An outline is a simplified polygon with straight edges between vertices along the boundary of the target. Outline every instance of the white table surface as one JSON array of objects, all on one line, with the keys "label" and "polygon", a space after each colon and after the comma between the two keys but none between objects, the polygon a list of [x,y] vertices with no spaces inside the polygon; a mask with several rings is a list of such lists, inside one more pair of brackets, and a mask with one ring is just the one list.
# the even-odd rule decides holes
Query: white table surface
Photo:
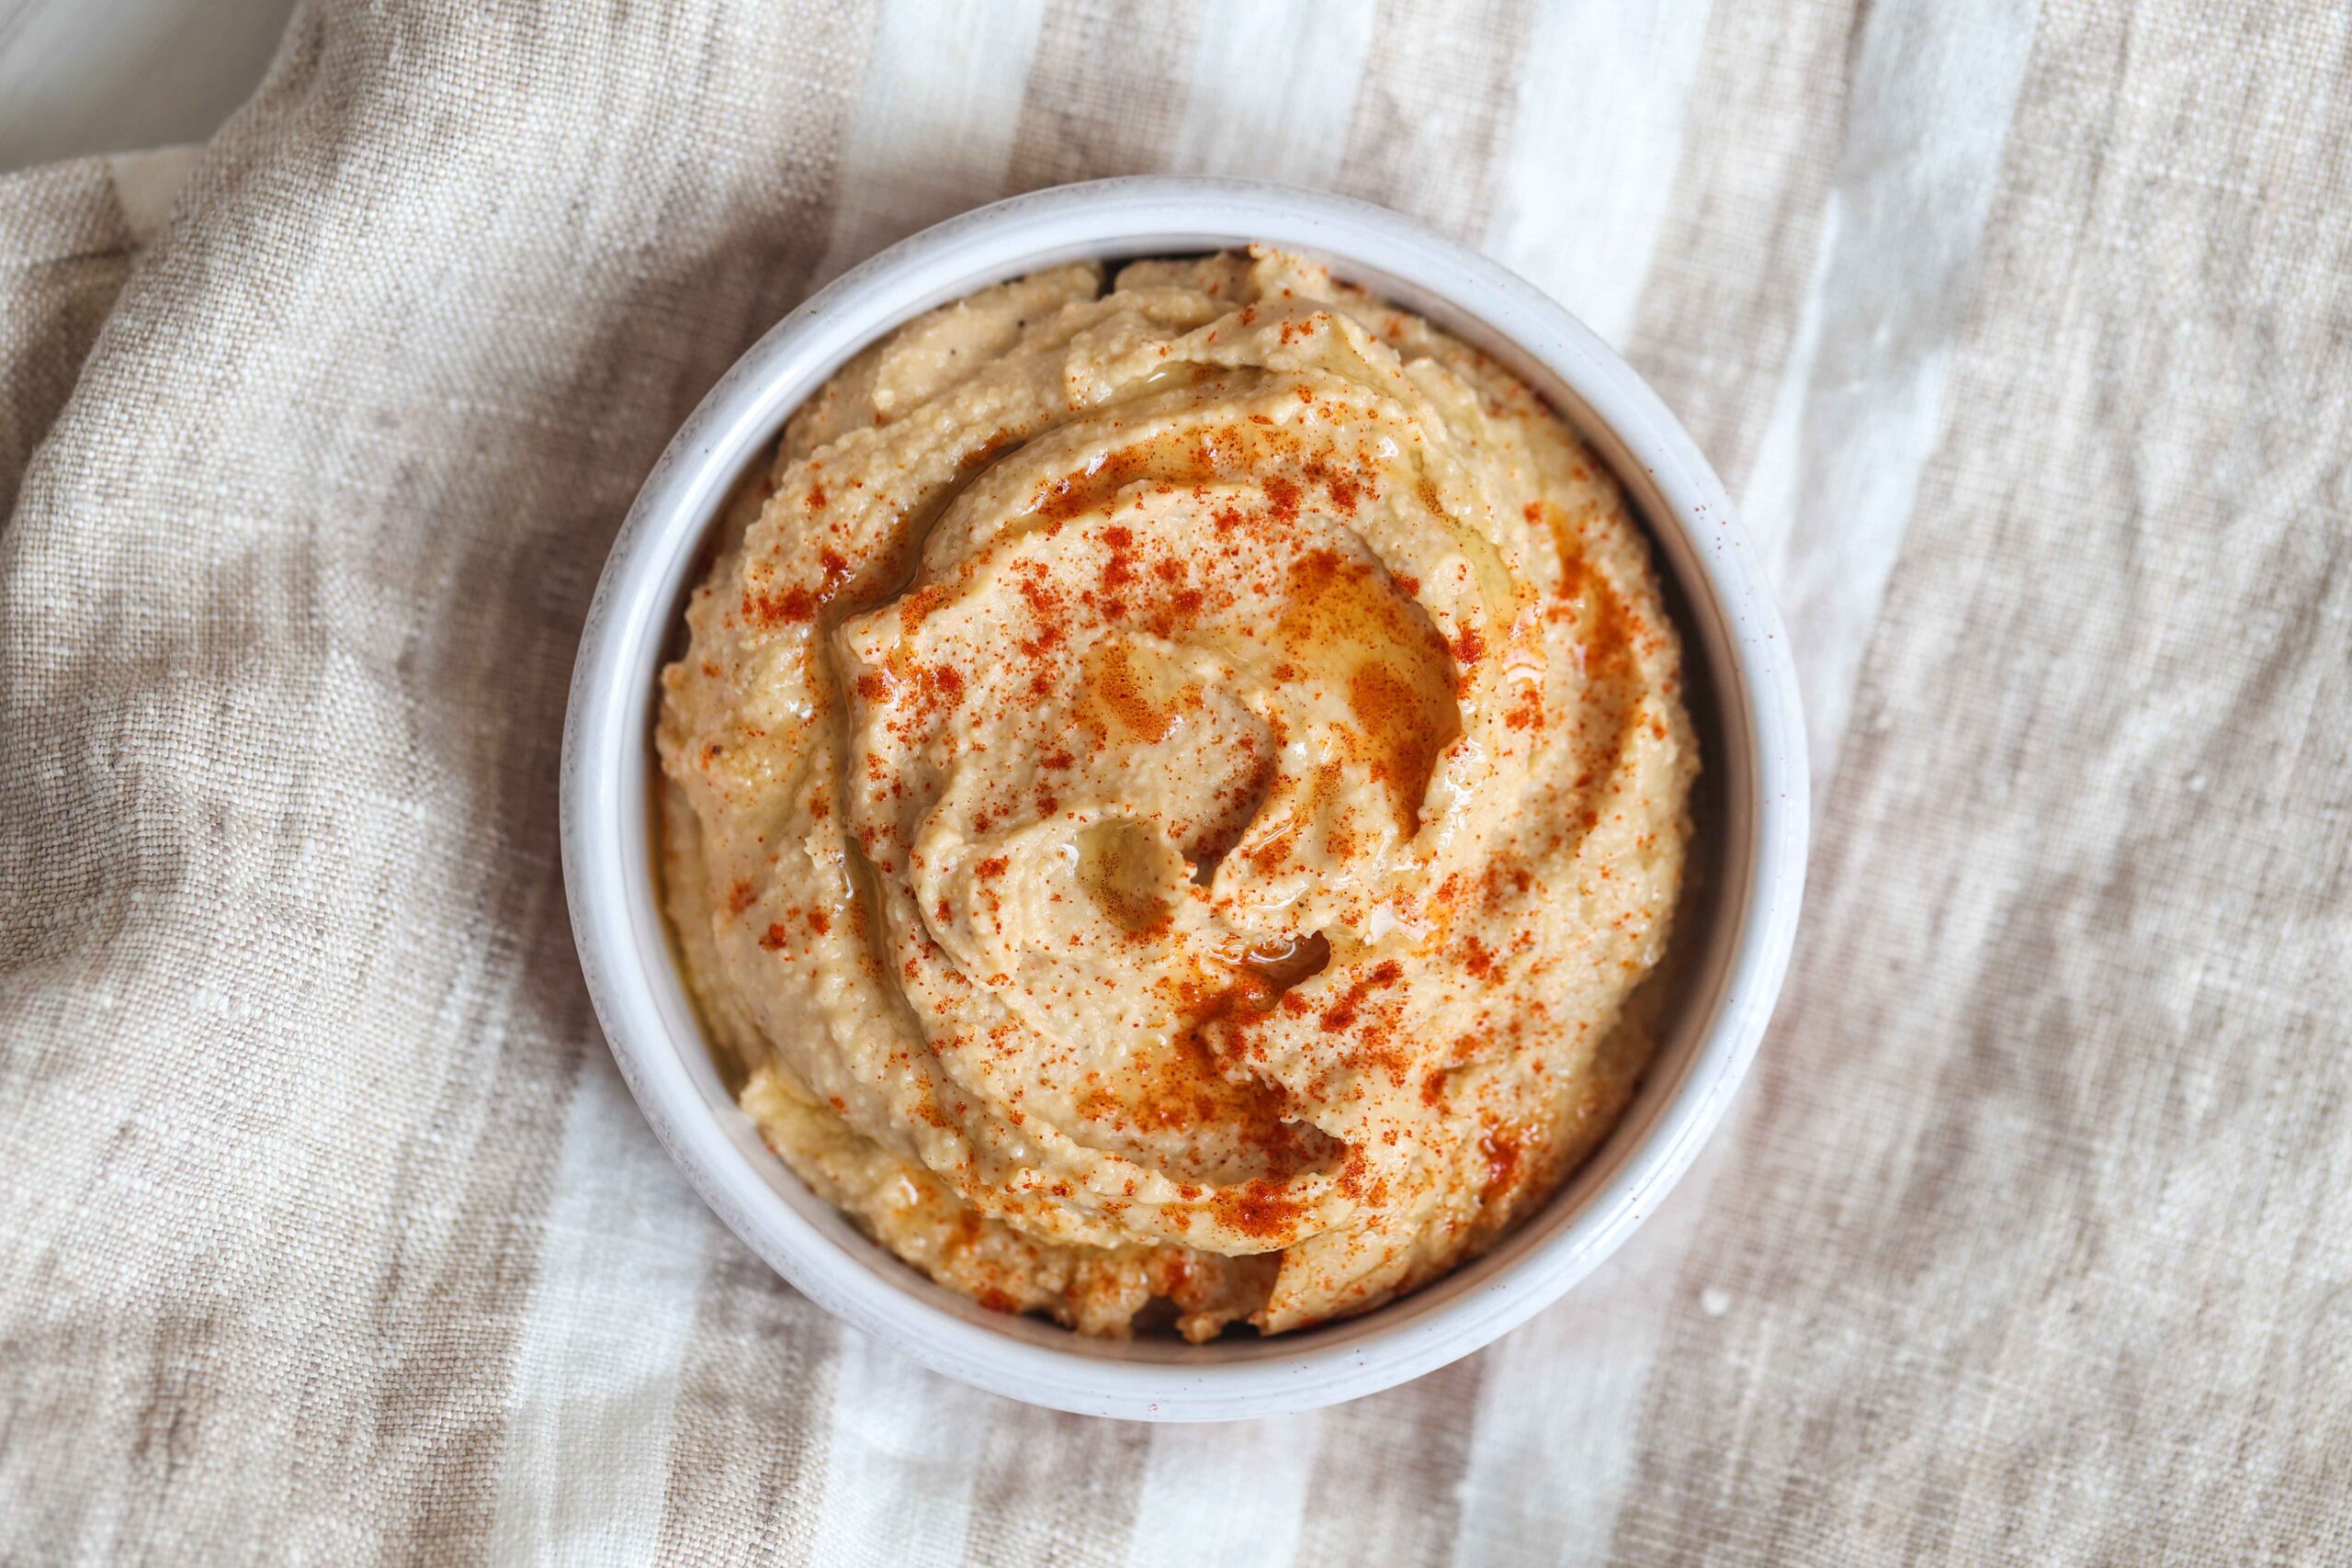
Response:
[{"label": "white table surface", "polygon": [[293,0],[0,0],[0,174],[62,158],[204,141],[243,103],[261,80],[292,7]]}]

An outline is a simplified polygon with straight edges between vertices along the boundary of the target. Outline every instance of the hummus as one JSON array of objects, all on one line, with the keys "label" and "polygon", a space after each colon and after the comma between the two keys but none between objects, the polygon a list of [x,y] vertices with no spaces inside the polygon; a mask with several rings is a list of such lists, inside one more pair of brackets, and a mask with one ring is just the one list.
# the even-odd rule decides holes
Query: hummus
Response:
[{"label": "hummus", "polygon": [[1043,1312],[1090,1334],[1171,1327],[1198,1341],[1241,1321],[1275,1332],[1363,1310],[1446,1272],[1534,1209],[1608,1132],[1652,1050],[1635,989],[1660,958],[1683,867],[1696,746],[1679,694],[1679,648],[1642,540],[1611,477],[1531,390],[1479,353],[1293,256],[1263,251],[1197,260],[1060,267],[988,289],[910,323],[847,365],[790,422],[773,466],[735,501],[665,683],[659,729],[665,893],[689,983],[743,1103],[782,1160],[899,1257],[993,1309]]}]

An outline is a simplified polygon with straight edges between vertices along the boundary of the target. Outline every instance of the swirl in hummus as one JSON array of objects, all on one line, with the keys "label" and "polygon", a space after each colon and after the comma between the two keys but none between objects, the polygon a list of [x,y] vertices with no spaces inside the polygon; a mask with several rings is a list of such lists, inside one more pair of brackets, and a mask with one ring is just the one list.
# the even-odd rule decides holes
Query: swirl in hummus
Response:
[{"label": "swirl in hummus", "polygon": [[1057,268],[990,288],[913,321],[842,368],[791,421],[772,468],[736,502],[687,615],[691,644],[667,672],[660,727],[665,888],[689,983],[748,1111],[788,1166],[903,1259],[985,1304],[1112,1335],[1168,1324],[1200,1340],[1239,1320],[1276,1332],[1363,1310],[1457,1266],[1540,1202],[1610,1130],[1652,1049],[1636,988],[1660,958],[1682,873],[1696,747],[1679,694],[1679,650],[1642,541],[1614,483],[1555,414],[1490,359],[1294,256],[1262,250],[1189,261]]}]

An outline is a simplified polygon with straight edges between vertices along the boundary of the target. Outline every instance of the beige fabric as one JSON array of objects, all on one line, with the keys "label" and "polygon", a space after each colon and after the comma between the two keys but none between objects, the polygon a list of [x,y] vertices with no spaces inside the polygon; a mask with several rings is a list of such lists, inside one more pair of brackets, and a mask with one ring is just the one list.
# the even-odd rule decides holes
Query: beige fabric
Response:
[{"label": "beige fabric", "polygon": [[[1584,0],[1532,5],[649,3],[557,7],[319,0],[300,9],[267,85],[198,162],[167,228],[141,251],[153,181],[96,161],[0,180],[0,1561],[971,1562],[2345,1562],[2352,1549],[2352,10],[2114,0]],[[922,222],[1023,185],[1159,166],[1266,174],[1385,199],[1490,249],[1622,342],[1718,462],[1780,572],[1812,707],[1821,844],[1788,1000],[1732,1127],[1656,1219],[1592,1282],[1487,1353],[1391,1394],[1278,1423],[1160,1430],[1054,1416],[956,1387],[842,1330],[776,1281],[699,1210],[621,1093],[576,976],[555,857],[554,761],[572,642],[605,545],[667,434],[731,358],[822,276]]]}]

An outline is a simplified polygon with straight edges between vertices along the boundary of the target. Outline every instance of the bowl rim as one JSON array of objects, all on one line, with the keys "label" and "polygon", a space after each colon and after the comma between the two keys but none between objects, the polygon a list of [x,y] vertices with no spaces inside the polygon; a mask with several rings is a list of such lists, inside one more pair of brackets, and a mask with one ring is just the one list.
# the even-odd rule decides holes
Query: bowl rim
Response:
[{"label": "bowl rim", "polygon": [[[1681,1176],[1723,1116],[1760,1042],[1787,967],[1802,897],[1809,824],[1807,758],[1795,669],[1759,560],[1713,469],[1645,381],[1558,303],[1500,265],[1390,209],[1329,194],[1252,181],[1143,175],[1049,187],[971,210],[902,240],[820,288],[758,340],[714,385],[658,458],[614,542],[583,625],[569,698],[560,763],[560,836],[567,899],[584,980],[615,1061],[660,1141],[721,1221],[777,1272],[837,1317],[963,1382],[1074,1414],[1206,1421],[1278,1414],[1335,1404],[1405,1382],[1484,1347],[1559,1297],[1612,1251]],[[1210,1346],[1135,1354],[976,1309],[865,1241],[763,1150],[756,1159],[706,1091],[715,1074],[690,1020],[680,1038],[677,981],[644,849],[652,685],[686,566],[748,461],[770,447],[787,413],[853,354],[912,316],[991,282],[1064,261],[1213,249],[1254,241],[1300,249],[1445,326],[1483,328],[1493,348],[1565,388],[1572,423],[1614,448],[1612,468],[1638,465],[1649,503],[1638,508],[1655,546],[1679,536],[1677,581],[1692,611],[1717,618],[1736,679],[1719,694],[1721,731],[1747,754],[1747,855],[1713,1011],[1675,1082],[1639,1130],[1619,1126],[1589,1165],[1631,1136],[1604,1176],[1574,1178],[1546,1206],[1574,1211],[1521,1227],[1543,1233],[1503,1264],[1507,1245],[1408,1297],[1338,1325],[1261,1341],[1244,1357]]]}]

